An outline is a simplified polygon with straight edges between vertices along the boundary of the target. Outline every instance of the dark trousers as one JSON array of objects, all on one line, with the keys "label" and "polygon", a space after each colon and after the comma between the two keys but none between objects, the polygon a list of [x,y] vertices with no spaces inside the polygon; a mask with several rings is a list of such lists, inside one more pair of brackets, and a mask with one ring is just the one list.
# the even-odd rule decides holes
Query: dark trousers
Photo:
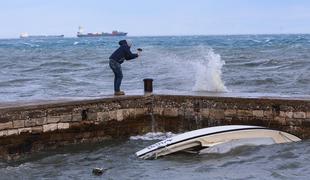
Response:
[{"label": "dark trousers", "polygon": [[114,81],[114,90],[115,92],[119,92],[120,90],[121,83],[123,78],[123,72],[122,74],[121,64],[116,61],[112,59],[111,60],[110,58],[109,65],[113,72],[115,76]]}]

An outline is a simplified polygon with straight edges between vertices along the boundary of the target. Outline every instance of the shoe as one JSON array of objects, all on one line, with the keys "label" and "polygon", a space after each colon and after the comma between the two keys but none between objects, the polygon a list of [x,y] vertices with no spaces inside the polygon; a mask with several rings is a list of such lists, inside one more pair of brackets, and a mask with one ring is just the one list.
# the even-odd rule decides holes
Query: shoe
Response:
[{"label": "shoe", "polygon": [[119,92],[115,92],[114,95],[116,96],[125,95],[124,91],[117,91]]}]

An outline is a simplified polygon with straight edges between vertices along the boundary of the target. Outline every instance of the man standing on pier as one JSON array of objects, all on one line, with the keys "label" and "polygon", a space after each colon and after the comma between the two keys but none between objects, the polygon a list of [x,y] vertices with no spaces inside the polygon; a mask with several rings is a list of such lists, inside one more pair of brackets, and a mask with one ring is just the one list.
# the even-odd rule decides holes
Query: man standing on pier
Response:
[{"label": "man standing on pier", "polygon": [[130,51],[132,44],[129,40],[122,40],[118,42],[120,46],[117,50],[116,49],[113,53],[109,58],[109,65],[113,72],[115,76],[114,81],[114,95],[125,95],[124,91],[121,91],[120,88],[123,76],[121,65],[124,61],[125,60],[131,60],[136,58],[140,55],[141,51],[140,50],[135,54]]}]

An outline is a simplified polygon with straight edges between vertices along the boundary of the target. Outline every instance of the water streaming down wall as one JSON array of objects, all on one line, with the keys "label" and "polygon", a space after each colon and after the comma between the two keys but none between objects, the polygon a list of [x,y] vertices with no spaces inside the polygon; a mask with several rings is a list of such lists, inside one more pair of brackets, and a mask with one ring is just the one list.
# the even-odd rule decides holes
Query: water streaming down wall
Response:
[{"label": "water streaming down wall", "polygon": [[153,113],[150,113],[151,119],[151,125],[152,133],[155,133],[157,128],[156,127],[156,121]]}]

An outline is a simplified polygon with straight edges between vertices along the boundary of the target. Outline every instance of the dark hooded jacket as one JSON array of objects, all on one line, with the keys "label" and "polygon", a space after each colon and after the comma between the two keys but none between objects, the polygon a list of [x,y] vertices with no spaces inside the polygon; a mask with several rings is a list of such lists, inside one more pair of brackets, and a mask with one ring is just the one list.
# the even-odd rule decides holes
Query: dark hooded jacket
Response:
[{"label": "dark hooded jacket", "polygon": [[112,59],[116,61],[121,64],[125,61],[123,60],[130,60],[138,57],[138,54],[135,54],[130,51],[130,48],[127,43],[126,40],[123,40],[119,41],[119,43],[120,47],[116,50],[113,53],[109,58],[110,59]]}]

